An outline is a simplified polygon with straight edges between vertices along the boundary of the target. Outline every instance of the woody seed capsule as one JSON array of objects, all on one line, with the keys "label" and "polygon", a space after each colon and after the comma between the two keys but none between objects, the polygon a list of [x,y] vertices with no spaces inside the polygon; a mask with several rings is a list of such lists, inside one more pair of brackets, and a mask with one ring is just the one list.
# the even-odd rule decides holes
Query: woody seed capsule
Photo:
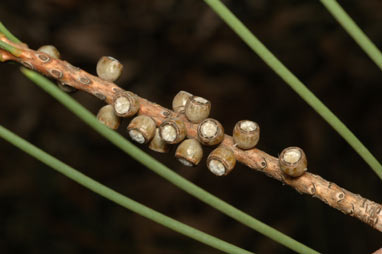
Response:
[{"label": "woody seed capsule", "polygon": [[123,66],[118,60],[112,57],[108,56],[104,56],[99,59],[96,69],[97,73],[97,74],[101,79],[112,82],[116,81],[120,76],[122,72]]},{"label": "woody seed capsule", "polygon": [[247,120],[240,120],[235,126],[233,132],[233,140],[234,142],[239,148],[244,149],[250,149],[254,147],[255,147],[259,140],[260,134],[260,129],[259,125],[255,122]]},{"label": "woody seed capsule", "polygon": [[43,45],[45,46],[41,46],[37,51],[43,52],[54,58],[59,59],[60,57],[60,53],[55,46],[51,45]]},{"label": "woody seed capsule", "polygon": [[201,160],[203,156],[203,152],[202,148],[200,144],[197,140],[193,139],[186,139],[177,147],[176,151],[175,156],[183,165],[190,166],[194,166],[198,165]]},{"label": "woody seed capsule", "polygon": [[153,138],[155,134],[156,126],[155,121],[150,117],[145,115],[141,115],[136,117],[130,122],[130,123],[127,128],[129,134],[132,139],[138,143],[142,144],[147,143]]},{"label": "woody seed capsule", "polygon": [[153,139],[150,141],[149,148],[154,151],[162,153],[165,153],[169,151],[169,144],[164,141],[160,136],[159,132],[159,128],[156,128],[155,134]]},{"label": "woody seed capsule", "polygon": [[98,111],[97,118],[99,121],[108,127],[115,130],[116,128],[117,130],[120,124],[120,120],[119,117],[115,115],[113,107],[110,105],[105,105]]},{"label": "woody seed capsule", "polygon": [[281,170],[286,174],[292,177],[298,177],[304,174],[305,171],[307,171],[307,160],[306,156],[304,152],[301,148],[297,147],[288,147],[283,150],[279,156],[279,165]]},{"label": "woody seed capsule", "polygon": [[199,123],[197,130],[198,138],[200,142],[204,145],[206,145],[211,146],[216,145],[222,142],[224,137],[224,129],[222,125],[217,120],[210,118],[208,118]]},{"label": "woody seed capsule", "polygon": [[196,96],[192,96],[187,101],[185,107],[185,114],[189,121],[193,122],[194,123],[199,123],[208,117],[211,109],[211,104],[208,100],[201,97]]},{"label": "woody seed capsule", "polygon": [[137,96],[133,93],[128,91],[124,91],[124,92],[116,94],[113,99],[113,105],[116,115],[120,116],[121,117],[127,117],[135,115],[138,112],[139,108],[139,102]]},{"label": "woody seed capsule", "polygon": [[190,97],[193,95],[185,91],[180,91],[174,98],[172,102],[172,107],[174,111],[174,112],[179,113],[184,112],[185,108],[185,106]]},{"label": "woody seed capsule", "polygon": [[232,150],[228,148],[223,146],[219,146],[219,147],[213,150],[209,155],[207,159],[207,166],[212,173],[218,176],[226,175],[230,173],[232,171],[236,164],[236,159]]},{"label": "woody seed capsule", "polygon": [[160,135],[162,139],[166,142],[170,144],[175,144],[181,142],[186,136],[186,128],[183,121],[182,120],[178,118],[173,118],[175,119],[168,119],[166,120],[160,125],[159,130]]}]

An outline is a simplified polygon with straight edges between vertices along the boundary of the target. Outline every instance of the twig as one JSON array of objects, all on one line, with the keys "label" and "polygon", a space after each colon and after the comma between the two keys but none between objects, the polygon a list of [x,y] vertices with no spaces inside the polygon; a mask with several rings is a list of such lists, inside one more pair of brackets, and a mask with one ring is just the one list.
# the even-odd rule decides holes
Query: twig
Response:
[{"label": "twig", "polygon": [[[263,172],[268,176],[280,181],[292,187],[300,193],[310,195],[321,200],[330,206],[339,210],[345,214],[355,217],[374,228],[382,232],[382,205],[379,204],[344,189],[333,183],[328,181],[317,175],[308,172],[297,178],[291,178],[282,173],[278,164],[278,159],[258,149],[242,150],[234,146],[231,136],[225,135],[222,144],[232,149],[238,161],[246,165],[252,169]],[[112,82],[105,81],[82,70],[65,61],[49,57],[47,54],[29,49],[25,44],[13,43],[3,36],[0,36],[0,40],[8,44],[17,49],[19,54],[15,56],[4,50],[0,50],[0,60],[5,61],[12,60],[20,63],[27,67],[75,88],[87,92],[112,105],[114,95],[125,91],[121,88]],[[187,136],[194,139],[197,135],[197,125],[188,121],[186,117],[138,96],[140,104],[139,114],[147,115],[152,117],[156,121],[157,125],[161,124],[166,118],[173,117],[179,117],[184,120],[187,130]]]}]

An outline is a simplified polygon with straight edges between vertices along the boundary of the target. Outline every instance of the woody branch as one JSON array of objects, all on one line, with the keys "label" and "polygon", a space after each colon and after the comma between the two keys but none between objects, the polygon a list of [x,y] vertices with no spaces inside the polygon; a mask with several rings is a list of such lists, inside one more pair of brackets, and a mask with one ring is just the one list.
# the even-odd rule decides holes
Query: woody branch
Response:
[{"label": "woody branch", "polygon": [[[233,152],[237,160],[252,169],[261,172],[292,187],[298,192],[302,194],[307,194],[319,199],[330,206],[339,210],[345,214],[355,217],[374,228],[382,232],[382,205],[362,197],[342,188],[334,183],[328,181],[317,175],[307,172],[299,177],[293,178],[286,175],[280,170],[278,159],[258,149],[243,150],[235,146],[232,137],[228,135],[224,135],[224,139],[222,145],[230,148]],[[113,104],[113,98],[118,94],[125,91],[115,84],[101,79],[86,72],[77,67],[75,67],[69,63],[52,57],[42,52],[31,50],[25,44],[14,43],[8,40],[4,35],[0,35],[0,41],[1,41],[11,46],[12,50],[0,49],[0,61],[4,62],[9,60],[18,62],[26,67],[77,89],[90,93],[109,104]],[[177,117],[183,120],[186,127],[187,137],[192,138],[197,138],[197,124],[192,123],[182,114],[177,113],[145,99],[137,96],[140,106],[138,114],[152,117],[158,126],[167,118]]]}]

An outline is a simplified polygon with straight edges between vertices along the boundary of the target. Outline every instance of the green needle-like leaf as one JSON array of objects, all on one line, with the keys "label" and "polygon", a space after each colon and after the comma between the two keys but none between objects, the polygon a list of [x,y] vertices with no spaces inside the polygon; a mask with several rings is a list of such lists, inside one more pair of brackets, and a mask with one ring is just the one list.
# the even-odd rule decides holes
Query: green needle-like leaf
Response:
[{"label": "green needle-like leaf", "polygon": [[0,125],[0,136],[26,153],[32,156],[64,175],[83,186],[117,204],[173,230],[226,253],[249,254],[253,253],[243,249],[212,236],[196,229],[171,218],[160,213],[129,198],[119,193],[96,181],[64,163],[23,139],[13,133]]},{"label": "green needle-like leaf", "polygon": [[4,26],[2,22],[0,22],[0,32],[4,34],[10,41],[17,43],[21,43],[21,41],[17,38]]},{"label": "green needle-like leaf", "polygon": [[220,0],[204,0],[237,34],[254,52],[260,56],[267,65],[271,68],[307,103],[339,133],[376,173],[381,180],[382,178],[382,166],[366,147],[359,140],[332,111],[325,106],[312,92],[268,50],[249,30]]},{"label": "green needle-like leaf", "polygon": [[382,53],[360,28],[357,25],[336,0],[320,0],[321,2],[333,16],[347,32],[358,44],[364,51],[374,62],[382,71]]},{"label": "green needle-like leaf", "polygon": [[20,56],[21,52],[20,50],[9,44],[5,42],[1,41],[0,42],[0,48],[8,52],[17,57]]}]

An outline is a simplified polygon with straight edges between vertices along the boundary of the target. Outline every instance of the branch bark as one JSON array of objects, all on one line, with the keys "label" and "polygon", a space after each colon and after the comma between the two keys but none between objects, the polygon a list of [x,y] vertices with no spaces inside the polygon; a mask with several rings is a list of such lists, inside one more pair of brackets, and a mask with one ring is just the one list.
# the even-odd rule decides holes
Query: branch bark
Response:
[{"label": "branch bark", "polygon": [[[300,177],[296,178],[292,178],[285,175],[279,168],[278,159],[258,149],[242,150],[235,146],[231,136],[225,135],[222,145],[229,147],[234,153],[237,160],[254,170],[262,172],[269,176],[290,186],[298,192],[302,194],[307,194],[319,199],[330,206],[341,211],[345,214],[355,217],[374,228],[382,232],[382,205],[362,197],[344,189],[332,182],[330,182],[317,175],[307,172]],[[4,62],[10,60],[18,62],[28,68],[80,90],[87,92],[112,105],[114,95],[125,91],[115,84],[101,79],[86,72],[77,67],[75,67],[68,62],[53,58],[44,53],[29,49],[25,44],[21,44],[13,43],[4,36],[0,34],[0,40],[9,44],[18,49],[21,53],[15,56],[8,52],[0,49],[0,61]],[[151,117],[155,120],[157,125],[161,124],[167,117],[179,117],[183,119],[187,129],[187,136],[190,138],[197,138],[197,125],[188,121],[186,117],[138,96],[140,107],[138,114],[143,114]]]}]

